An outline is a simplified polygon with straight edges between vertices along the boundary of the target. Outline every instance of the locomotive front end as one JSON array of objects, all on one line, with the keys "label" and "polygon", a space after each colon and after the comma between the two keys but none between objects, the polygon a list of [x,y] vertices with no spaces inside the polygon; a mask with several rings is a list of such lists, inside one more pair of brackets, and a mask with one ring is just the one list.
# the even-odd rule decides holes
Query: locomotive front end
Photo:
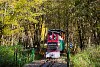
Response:
[{"label": "locomotive front end", "polygon": [[60,56],[60,51],[58,49],[58,45],[57,44],[59,43],[55,42],[50,42],[49,41],[47,50],[46,54],[46,58],[59,58]]},{"label": "locomotive front end", "polygon": [[60,52],[58,44],[58,34],[55,32],[50,32],[52,31],[48,32],[47,45],[47,46],[46,58],[59,58],[60,56]]}]

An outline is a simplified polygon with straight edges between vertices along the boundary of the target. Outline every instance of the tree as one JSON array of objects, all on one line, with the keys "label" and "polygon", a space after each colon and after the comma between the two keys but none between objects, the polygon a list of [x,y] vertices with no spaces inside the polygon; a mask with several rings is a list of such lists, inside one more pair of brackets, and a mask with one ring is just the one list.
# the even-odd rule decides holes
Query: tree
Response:
[{"label": "tree", "polygon": [[[31,45],[34,45],[32,44],[32,38],[33,38],[33,35],[32,34],[34,34],[35,28],[37,28],[35,27],[34,29],[32,26],[36,26],[40,22],[38,21],[39,19],[36,18],[44,14],[44,13],[39,9],[41,5],[44,1],[41,0],[41,1],[40,0],[32,0],[30,1],[30,0],[28,1],[27,0],[20,0],[20,1],[13,0],[13,1],[0,1],[0,5],[1,5],[0,14],[1,16],[4,16],[0,18],[0,21],[1,21],[2,25],[1,27],[3,28],[1,30],[2,31],[2,34],[1,35],[2,35],[0,39],[3,39],[2,42],[4,42],[5,44],[11,44],[11,43],[5,43],[9,41],[12,40],[12,46],[13,44],[16,44],[16,41],[18,43],[20,41],[25,39],[24,37],[26,36],[27,37],[28,36],[28,40],[31,41]],[[24,37],[20,36],[24,34],[25,34]],[[20,38],[24,38],[24,39],[20,39]],[[28,42],[30,44],[30,42]],[[3,44],[3,43],[0,43]],[[5,38],[7,38],[5,39]],[[5,40],[5,42],[4,41]],[[19,40],[20,39],[20,40]],[[15,43],[14,43],[15,42]]]}]

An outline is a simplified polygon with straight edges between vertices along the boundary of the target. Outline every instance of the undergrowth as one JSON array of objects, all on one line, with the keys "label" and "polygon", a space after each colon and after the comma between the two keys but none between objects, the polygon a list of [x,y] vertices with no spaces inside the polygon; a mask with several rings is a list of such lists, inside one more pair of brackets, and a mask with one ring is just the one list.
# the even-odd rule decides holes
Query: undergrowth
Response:
[{"label": "undergrowth", "polygon": [[79,53],[74,56],[71,56],[71,60],[74,66],[75,67],[100,67],[100,46],[96,46],[98,47],[92,47],[88,48],[85,50]]}]

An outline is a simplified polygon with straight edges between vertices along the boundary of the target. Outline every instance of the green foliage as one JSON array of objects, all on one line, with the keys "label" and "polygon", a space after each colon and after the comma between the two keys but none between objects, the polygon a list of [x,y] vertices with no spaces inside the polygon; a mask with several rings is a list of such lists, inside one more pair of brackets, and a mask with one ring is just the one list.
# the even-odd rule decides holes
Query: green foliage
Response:
[{"label": "green foliage", "polygon": [[81,54],[77,54],[77,56],[73,57],[72,61],[73,61],[75,67],[81,67],[79,66],[84,67],[89,67],[90,63],[90,61],[89,57],[87,53],[83,53]]},{"label": "green foliage", "polygon": [[[20,66],[18,65],[22,66],[26,63],[30,63],[29,62],[33,61],[34,57],[34,55],[32,55],[32,50],[23,50],[23,47],[19,45],[15,46],[0,46],[0,67],[11,67]],[[17,58],[16,59],[16,57],[17,57]]]},{"label": "green foliage", "polygon": [[14,52],[13,47],[1,46],[0,47],[0,67],[4,67],[8,66],[9,67],[13,65],[14,63]]},{"label": "green foliage", "polygon": [[100,46],[95,47],[97,48],[92,48],[90,52],[90,59],[92,63],[93,63],[95,67],[100,67]]},{"label": "green foliage", "polygon": [[86,50],[77,54],[76,55],[71,57],[71,60],[74,66],[75,67],[99,67],[100,66],[99,61],[100,63],[100,46],[96,47],[98,48],[94,47],[96,48],[93,47],[89,48]]},{"label": "green foliage", "polygon": [[[15,67],[15,55],[14,57],[15,48],[19,49],[18,50],[18,51],[22,50],[22,47],[19,45],[15,46],[0,46],[0,67]],[[18,64],[17,63],[17,65],[18,65]]]},{"label": "green foliage", "polygon": [[[4,41],[8,41],[6,43],[4,42],[1,43],[5,44],[9,44],[7,43],[11,44],[11,41],[15,43],[16,44],[15,40],[16,41],[18,42],[18,38],[15,37],[22,37],[21,34],[22,36],[25,32],[22,31],[27,30],[26,32],[32,30],[33,33],[34,29],[34,24],[38,24],[40,21],[39,22],[39,17],[45,14],[41,9],[41,6],[45,0],[16,0],[10,1],[6,0],[2,1],[4,0],[0,1],[0,17],[1,15],[0,20],[0,24],[3,24],[1,25],[0,26],[0,34],[2,30],[2,35],[1,33],[0,37],[1,35],[0,40]],[[5,39],[2,37],[6,37],[9,36],[9,37]],[[11,39],[13,40],[10,40]]]},{"label": "green foliage", "polygon": [[44,56],[41,54],[37,54],[39,55],[36,55],[34,60],[38,60],[43,59]]}]

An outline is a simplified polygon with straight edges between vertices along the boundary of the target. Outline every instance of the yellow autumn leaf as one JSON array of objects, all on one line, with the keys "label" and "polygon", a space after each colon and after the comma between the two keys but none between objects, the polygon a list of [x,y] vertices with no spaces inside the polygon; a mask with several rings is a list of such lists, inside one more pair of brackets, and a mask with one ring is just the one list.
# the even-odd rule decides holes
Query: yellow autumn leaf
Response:
[{"label": "yellow autumn leaf", "polygon": [[3,30],[3,34],[7,35],[11,35],[12,33],[9,27],[5,27]]},{"label": "yellow autumn leaf", "polygon": [[31,17],[28,17],[28,20],[34,23],[38,23],[39,22],[35,19]]}]

